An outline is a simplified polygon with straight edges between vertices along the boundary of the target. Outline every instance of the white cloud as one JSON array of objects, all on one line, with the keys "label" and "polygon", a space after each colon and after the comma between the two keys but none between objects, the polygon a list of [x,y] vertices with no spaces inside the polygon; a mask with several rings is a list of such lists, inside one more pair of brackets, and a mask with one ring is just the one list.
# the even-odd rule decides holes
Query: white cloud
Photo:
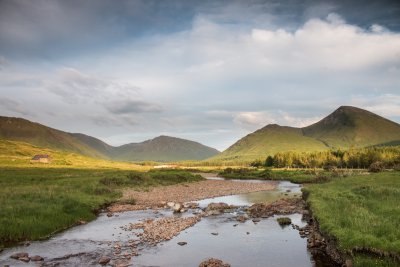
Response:
[{"label": "white cloud", "polygon": [[396,94],[384,94],[380,95],[372,95],[368,96],[358,95],[352,97],[350,102],[351,104],[378,114],[385,117],[400,117],[400,95]]}]

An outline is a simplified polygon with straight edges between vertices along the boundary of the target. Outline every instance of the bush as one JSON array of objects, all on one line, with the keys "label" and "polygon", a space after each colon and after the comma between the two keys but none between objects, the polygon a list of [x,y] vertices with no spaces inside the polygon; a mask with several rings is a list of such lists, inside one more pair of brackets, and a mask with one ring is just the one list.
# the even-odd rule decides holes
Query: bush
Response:
[{"label": "bush", "polygon": [[143,183],[148,177],[147,177],[145,173],[137,172],[132,172],[128,174],[127,177],[130,184],[134,184],[135,185]]},{"label": "bush", "polygon": [[116,186],[123,185],[125,182],[123,178],[111,177],[105,177],[101,179],[100,178],[99,183],[100,183],[107,186]]},{"label": "bush", "polygon": [[380,172],[384,170],[384,166],[382,162],[377,161],[373,163],[369,166],[369,172],[373,172],[375,173]]},{"label": "bush", "polygon": [[279,225],[283,226],[292,224],[291,223],[291,219],[287,217],[280,217],[282,218],[278,218],[277,221],[279,224]]}]

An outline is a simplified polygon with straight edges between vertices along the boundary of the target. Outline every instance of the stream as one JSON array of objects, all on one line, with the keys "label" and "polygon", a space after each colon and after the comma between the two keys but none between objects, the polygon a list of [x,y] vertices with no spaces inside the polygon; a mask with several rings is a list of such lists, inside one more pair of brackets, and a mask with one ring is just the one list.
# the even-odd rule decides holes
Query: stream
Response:
[{"label": "stream", "polygon": [[[290,226],[282,227],[275,221],[279,216],[270,217],[255,224],[251,219],[243,223],[238,223],[235,218],[241,210],[215,216],[203,217],[201,221],[182,232],[171,240],[162,242],[155,246],[138,246],[138,255],[130,260],[130,266],[198,266],[204,260],[211,257],[218,258],[234,266],[306,267],[317,266],[329,266],[319,262],[315,262],[307,249],[307,238],[301,238],[298,232]],[[170,210],[145,210],[118,213],[111,217],[107,217],[106,213],[101,213],[97,219],[84,225],[77,226],[54,236],[49,240],[31,242],[29,246],[19,246],[6,249],[0,253],[0,266],[100,266],[97,261],[103,256],[113,257],[116,245],[121,247],[121,255],[131,252],[131,243],[139,240],[134,231],[126,231],[122,228],[131,223],[135,223],[145,219],[173,216]],[[279,183],[275,190],[204,199],[196,202],[202,208],[213,202],[224,202],[230,205],[243,206],[248,206],[254,203],[271,202],[281,197],[299,196],[301,192],[301,186],[285,181]],[[30,256],[39,255],[46,259],[41,263],[29,262],[27,263],[9,258],[16,252],[27,252]],[[290,217],[293,223],[301,227],[305,225],[300,214],[293,214],[285,217]],[[191,211],[174,216],[192,216]],[[177,245],[181,242],[188,242],[185,246]],[[256,184],[264,181],[250,180]]]}]

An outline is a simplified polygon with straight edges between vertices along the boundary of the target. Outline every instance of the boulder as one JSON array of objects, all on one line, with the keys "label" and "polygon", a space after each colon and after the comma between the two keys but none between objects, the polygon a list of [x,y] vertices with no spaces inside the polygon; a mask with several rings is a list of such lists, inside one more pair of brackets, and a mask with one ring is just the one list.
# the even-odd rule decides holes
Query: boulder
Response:
[{"label": "boulder", "polygon": [[33,256],[30,258],[32,262],[33,261],[43,261],[44,260],[43,257],[39,256],[40,255],[37,255]]},{"label": "boulder", "polygon": [[29,262],[30,260],[31,259],[27,256],[28,257],[22,257],[17,260],[19,260],[25,262]]},{"label": "boulder", "polygon": [[109,263],[111,259],[108,257],[103,256],[103,257],[100,258],[98,262],[100,265],[105,265]]},{"label": "boulder", "polygon": [[245,222],[248,218],[249,217],[245,214],[246,215],[240,215],[236,217],[236,220],[240,222]]},{"label": "boulder", "polygon": [[211,203],[207,206],[206,211],[215,210],[224,210],[229,208],[231,207],[227,204],[222,202],[218,203]]},{"label": "boulder", "polygon": [[200,263],[199,267],[230,267],[230,264],[226,263],[221,260],[213,258],[210,258]]},{"label": "boulder", "polygon": [[29,254],[25,252],[21,252],[13,254],[9,257],[11,258],[14,259],[21,259],[19,258],[29,257]]},{"label": "boulder", "polygon": [[176,213],[180,212],[183,208],[183,205],[179,203],[175,203],[175,205],[173,207],[173,211]]},{"label": "boulder", "polygon": [[181,246],[183,246],[187,244],[187,242],[182,241],[177,243],[177,244]]}]

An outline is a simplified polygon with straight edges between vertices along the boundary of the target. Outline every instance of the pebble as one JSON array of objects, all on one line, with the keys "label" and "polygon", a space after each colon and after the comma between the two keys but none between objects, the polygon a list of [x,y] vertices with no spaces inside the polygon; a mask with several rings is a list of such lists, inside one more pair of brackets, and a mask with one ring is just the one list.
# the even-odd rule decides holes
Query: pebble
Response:
[{"label": "pebble", "polygon": [[181,246],[183,246],[187,244],[188,243],[183,241],[181,242],[176,243]]}]

